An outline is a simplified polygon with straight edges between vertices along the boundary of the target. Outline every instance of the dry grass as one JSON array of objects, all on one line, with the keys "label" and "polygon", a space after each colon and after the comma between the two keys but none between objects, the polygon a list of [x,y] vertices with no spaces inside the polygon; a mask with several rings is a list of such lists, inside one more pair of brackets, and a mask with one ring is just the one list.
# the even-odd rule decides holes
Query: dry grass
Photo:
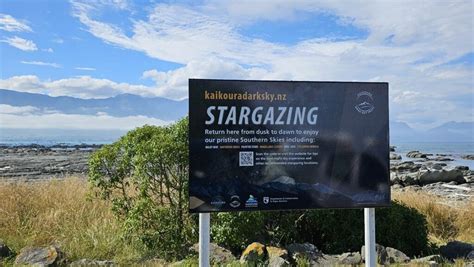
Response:
[{"label": "dry grass", "polygon": [[58,244],[70,259],[88,258],[95,259],[113,259],[121,261],[138,257],[138,251],[121,240],[119,224],[111,212],[108,204],[103,201],[95,199],[91,200],[88,197],[88,187],[86,181],[76,178],[71,179],[33,183],[16,183],[12,184],[0,183],[0,237],[13,249],[18,252],[22,248],[26,246]]},{"label": "dry grass", "polygon": [[[88,182],[78,178],[34,183],[0,183],[0,236],[13,250],[18,251],[25,246],[58,244],[70,259],[88,258],[93,259],[111,259],[117,262],[138,261],[143,251],[124,242],[120,237],[120,227],[118,222],[111,212],[109,204],[101,200],[88,198]],[[394,198],[418,210],[426,216],[430,233],[431,240],[439,244],[455,239],[468,242],[474,242],[474,199],[467,203],[462,207],[455,207],[444,204],[442,200],[429,194],[417,192],[395,192]]]},{"label": "dry grass", "polygon": [[471,199],[470,201],[461,206],[455,206],[447,204],[443,199],[427,193],[415,192],[397,192],[393,194],[394,199],[398,200],[407,205],[416,209],[426,216],[431,241],[438,244],[445,243],[452,240],[456,240],[468,242],[474,242],[474,200]]}]

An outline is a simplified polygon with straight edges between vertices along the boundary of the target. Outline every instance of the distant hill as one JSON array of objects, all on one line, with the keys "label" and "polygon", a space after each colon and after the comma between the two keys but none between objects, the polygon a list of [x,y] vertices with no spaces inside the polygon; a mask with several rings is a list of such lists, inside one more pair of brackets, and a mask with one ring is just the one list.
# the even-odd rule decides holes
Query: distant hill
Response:
[{"label": "distant hill", "polygon": [[442,141],[469,141],[474,142],[474,122],[456,122],[452,121],[443,124],[428,131],[425,134],[431,138]]},{"label": "distant hill", "polygon": [[401,142],[474,142],[474,122],[448,122],[426,131],[418,131],[411,128],[404,122],[396,122],[390,121],[390,138],[392,143]]},{"label": "distant hill", "polygon": [[[180,119],[188,114],[188,100],[177,101],[165,98],[157,97],[149,98],[131,94],[123,94],[108,98],[100,99],[84,99],[66,96],[52,97],[47,95],[31,93],[19,92],[10,90],[0,89],[0,104],[5,104],[13,106],[31,106],[43,109],[54,110],[61,113],[70,114],[95,115],[102,112],[116,117],[120,117],[141,115],[167,121]],[[403,142],[474,142],[474,122],[448,122],[442,125],[427,131],[418,131],[412,128],[404,122],[390,121],[390,138],[392,143]]]},{"label": "distant hill", "polygon": [[131,94],[123,94],[108,98],[100,99],[86,99],[64,96],[53,97],[41,94],[20,92],[10,90],[0,89],[0,104],[5,104],[13,106],[31,106],[43,109],[48,109],[57,111],[61,113],[70,114],[95,115],[100,112],[106,113],[112,116],[119,117],[141,115],[158,118],[167,121],[180,119],[188,113],[188,100],[177,101],[165,98],[157,97],[149,98]]},{"label": "distant hill", "polygon": [[410,127],[405,123],[403,122],[391,121],[389,122],[390,132],[390,139],[393,141],[404,141],[411,140],[415,137],[419,136],[419,133],[415,130]]}]

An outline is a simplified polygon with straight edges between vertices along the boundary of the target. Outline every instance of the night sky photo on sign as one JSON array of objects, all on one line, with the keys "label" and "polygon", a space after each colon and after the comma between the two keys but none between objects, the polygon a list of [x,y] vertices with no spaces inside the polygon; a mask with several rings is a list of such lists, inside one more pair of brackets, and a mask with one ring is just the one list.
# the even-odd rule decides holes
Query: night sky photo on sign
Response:
[{"label": "night sky photo on sign", "polygon": [[190,212],[235,211],[326,208],[352,208],[388,206],[390,202],[389,167],[388,90],[388,83],[337,82],[253,81],[189,79],[190,179]]}]

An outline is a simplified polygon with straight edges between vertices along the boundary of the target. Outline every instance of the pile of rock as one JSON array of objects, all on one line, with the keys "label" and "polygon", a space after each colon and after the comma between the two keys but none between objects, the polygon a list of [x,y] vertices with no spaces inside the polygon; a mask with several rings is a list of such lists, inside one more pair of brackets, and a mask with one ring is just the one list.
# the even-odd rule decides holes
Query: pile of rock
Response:
[{"label": "pile of rock", "polygon": [[[240,257],[240,263],[250,266],[270,266],[274,267],[287,266],[293,266],[304,263],[308,263],[313,266],[361,265],[365,260],[365,248],[363,245],[360,252],[349,252],[338,255],[325,254],[314,245],[310,243],[297,243],[291,244],[285,247],[267,246],[258,242],[254,242],[247,246]],[[469,264],[474,264],[474,244],[465,243],[457,241],[453,241],[439,248],[439,255],[431,255],[426,257],[411,259],[401,251],[390,247],[386,247],[376,244],[377,262],[382,265],[397,264],[430,264],[430,266],[439,264],[452,262],[456,259],[465,259]],[[66,258],[66,254],[60,250],[57,246],[48,246],[44,247],[27,247],[22,249],[16,257],[14,264],[22,266],[34,265],[35,266],[113,266],[117,265],[113,261],[105,260],[100,260],[82,259],[75,261],[70,261]],[[236,261],[236,257],[228,250],[213,243],[210,244],[210,260],[212,264],[220,266]],[[7,259],[13,259],[14,253],[0,238],[0,264]],[[198,243],[190,248],[190,252],[194,254],[198,253]],[[167,264],[161,259],[153,262]],[[172,266],[180,266],[180,262],[175,262]]]},{"label": "pile of rock", "polygon": [[[260,243],[256,242],[251,244],[245,249],[240,258],[241,264],[254,265],[283,266],[292,266],[305,261],[313,266],[359,265],[365,262],[365,248],[363,245],[360,252],[349,252],[338,255],[325,254],[312,244],[308,243],[298,243],[289,245],[285,248],[266,246]],[[474,246],[470,244],[454,241],[440,248],[440,255],[432,255],[421,258],[412,259],[402,252],[394,248],[382,246],[378,244],[376,246],[377,260],[378,264],[384,265],[397,264],[410,264],[408,263],[418,264],[422,263],[427,264],[439,264],[453,261],[454,259],[463,258],[469,261],[474,261]]]},{"label": "pile of rock", "polygon": [[[26,247],[20,250],[14,261],[14,266],[113,266],[116,264],[112,261],[104,260],[99,260],[83,259],[71,262],[66,258],[66,254],[58,247],[53,245],[52,246],[38,247]],[[12,258],[16,255],[14,253],[0,238],[0,266],[2,266],[2,261]]]},{"label": "pile of rock", "polygon": [[[390,181],[393,189],[402,191],[409,190],[421,190],[445,198],[455,201],[463,201],[474,197],[474,171],[470,170],[468,166],[453,166],[446,163],[452,161],[451,155],[443,154],[429,154],[418,151],[411,151],[406,154],[406,157],[414,159],[410,161],[401,161],[401,156],[392,152],[390,156],[391,161],[390,170]],[[472,155],[466,155],[462,158],[470,159]]]}]

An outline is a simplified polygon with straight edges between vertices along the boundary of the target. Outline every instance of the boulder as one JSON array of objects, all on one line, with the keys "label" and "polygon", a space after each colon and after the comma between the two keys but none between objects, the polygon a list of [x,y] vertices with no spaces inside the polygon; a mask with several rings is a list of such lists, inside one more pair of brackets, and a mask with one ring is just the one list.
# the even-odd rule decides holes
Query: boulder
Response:
[{"label": "boulder", "polygon": [[425,257],[413,259],[411,262],[416,263],[443,263],[444,261],[441,255],[430,255]]},{"label": "boulder", "polygon": [[[377,258],[377,262],[382,265],[386,263],[387,261],[388,256],[385,247],[382,246],[378,244],[376,244],[376,250]],[[366,262],[365,261],[365,245],[361,247],[361,253],[362,261]]]},{"label": "boulder", "polygon": [[472,250],[466,257],[466,259],[470,261],[474,261],[474,250]]},{"label": "boulder", "polygon": [[440,156],[438,156],[434,158],[430,158],[430,160],[437,161],[454,161],[454,159],[446,157]]},{"label": "boulder", "polygon": [[395,153],[390,153],[390,160],[401,160],[402,158],[401,156]]},{"label": "boulder", "polygon": [[[221,264],[229,262],[234,261],[236,260],[235,256],[227,249],[220,246],[214,243],[210,243],[210,248],[209,246],[210,254],[210,259],[211,263],[216,264]],[[199,251],[199,244],[197,243],[192,246],[190,250],[196,253],[200,252]]]},{"label": "boulder", "polygon": [[441,256],[450,260],[451,260],[459,258],[466,258],[474,249],[474,244],[467,243],[458,241],[451,241],[453,242],[449,242],[445,245],[440,247],[440,252]]},{"label": "boulder", "polygon": [[469,169],[469,167],[467,166],[457,166],[453,169],[463,171],[468,171]]},{"label": "boulder", "polygon": [[13,253],[10,248],[6,245],[2,239],[0,239],[0,261],[9,257],[13,255]]},{"label": "boulder", "polygon": [[391,173],[390,179],[392,184],[401,184],[405,186],[413,185],[417,185],[419,183],[418,178],[418,173],[414,172],[416,173]]},{"label": "boulder", "polygon": [[115,264],[113,261],[107,260],[98,260],[84,259],[80,259],[82,260],[78,260],[71,263],[70,266],[89,266],[93,267],[98,266],[115,266]]},{"label": "boulder", "polygon": [[255,242],[247,246],[247,247],[242,254],[240,260],[241,263],[263,263],[266,259],[267,255],[266,254],[266,250],[265,245],[262,244],[257,242]]},{"label": "boulder", "polygon": [[465,183],[465,181],[463,173],[461,170],[455,169],[445,170],[447,169],[440,170],[428,169],[424,169],[419,171],[418,181],[420,185],[424,185],[434,183],[441,182],[448,183],[454,181],[458,183]]},{"label": "boulder", "polygon": [[357,265],[361,264],[362,260],[361,254],[358,252],[349,252],[347,253],[343,253],[343,254],[339,256],[338,263],[344,265]]},{"label": "boulder", "polygon": [[48,247],[28,247],[21,249],[20,254],[16,257],[15,264],[18,265],[32,265],[47,266],[51,266],[66,265],[66,259],[64,254],[58,247],[54,246],[50,246]]},{"label": "boulder", "polygon": [[318,250],[317,247],[310,243],[297,243],[287,246],[287,249],[292,259],[296,262],[300,259],[308,259],[310,266],[333,266],[337,264],[338,258],[337,256],[327,255]]},{"label": "boulder", "polygon": [[271,246],[267,246],[266,248],[268,256],[268,265],[274,267],[286,266],[290,266],[289,257],[288,251],[285,249]]},{"label": "boulder", "polygon": [[387,261],[389,264],[398,263],[405,263],[410,261],[410,259],[407,255],[400,251],[396,249],[389,247],[386,248],[387,256]]},{"label": "boulder", "polygon": [[412,151],[408,152],[406,156],[410,158],[427,158],[427,154],[422,153],[418,151]]},{"label": "boulder", "polygon": [[390,150],[389,148],[390,152],[395,152],[396,146],[390,146]]},{"label": "boulder", "polygon": [[470,160],[474,160],[474,154],[469,154],[468,155],[464,155],[463,154],[462,159]]},{"label": "boulder", "polygon": [[441,170],[448,165],[446,163],[434,162],[430,162],[425,165],[431,169],[436,170]]},{"label": "boulder", "polygon": [[271,267],[282,267],[291,266],[289,262],[280,257],[273,257],[268,259],[268,266]]},{"label": "boulder", "polygon": [[421,167],[423,165],[419,164],[415,164],[414,162],[410,161],[405,161],[396,164],[392,164],[390,169],[393,171],[408,171],[413,172],[418,171]]}]

